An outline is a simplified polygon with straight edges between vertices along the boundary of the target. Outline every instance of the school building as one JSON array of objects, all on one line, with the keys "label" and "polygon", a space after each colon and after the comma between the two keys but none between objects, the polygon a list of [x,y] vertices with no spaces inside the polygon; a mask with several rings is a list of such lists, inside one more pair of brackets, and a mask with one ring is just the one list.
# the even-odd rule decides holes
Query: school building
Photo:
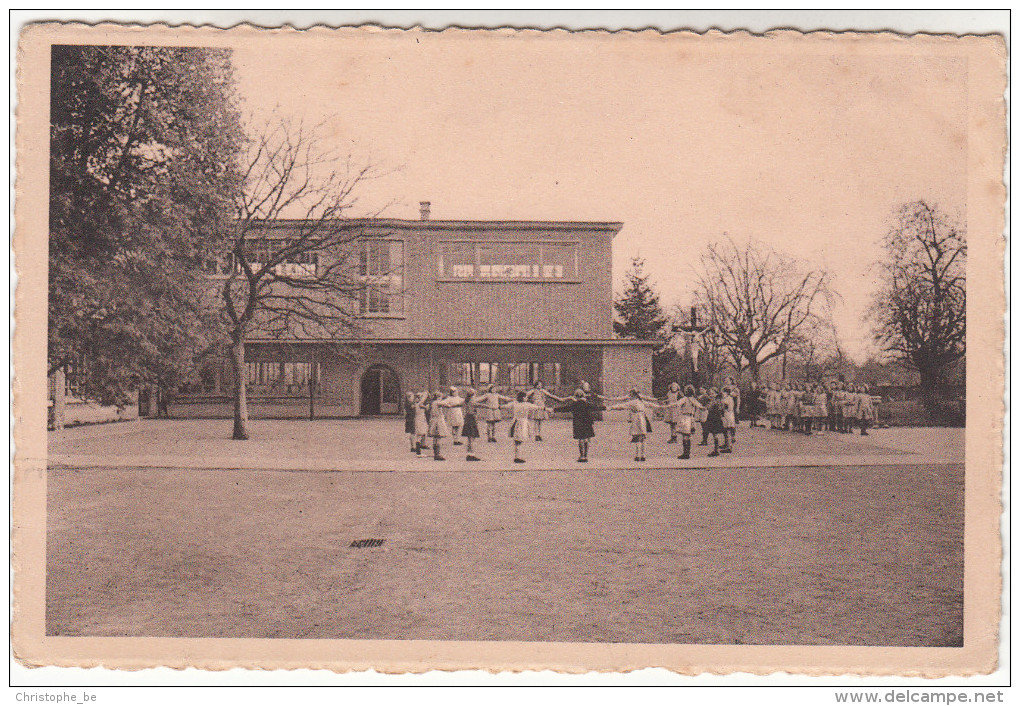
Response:
[{"label": "school building", "polygon": [[[421,220],[371,219],[356,221],[357,274],[365,286],[353,302],[359,322],[356,333],[337,338],[249,336],[246,353],[248,393],[253,417],[369,416],[401,413],[403,394],[456,385],[478,387],[491,383],[509,389],[526,389],[538,380],[560,395],[570,394],[583,379],[608,397],[623,395],[632,385],[650,391],[654,343],[613,338],[612,243],[623,224],[610,222],[461,221],[431,220],[427,202],[421,203]],[[174,415],[227,414],[232,377],[229,365],[221,363],[204,371],[200,385],[176,397]],[[318,253],[287,265],[294,275],[328,265],[330,253]],[[266,238],[286,238],[294,223],[279,220],[266,227]]]}]

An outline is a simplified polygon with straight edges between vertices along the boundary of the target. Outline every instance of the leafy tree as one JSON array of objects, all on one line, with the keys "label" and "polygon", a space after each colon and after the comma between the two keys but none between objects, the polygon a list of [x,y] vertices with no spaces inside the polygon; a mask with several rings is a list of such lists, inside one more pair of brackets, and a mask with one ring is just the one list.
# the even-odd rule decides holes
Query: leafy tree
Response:
[{"label": "leafy tree", "polygon": [[77,386],[89,397],[123,405],[132,387],[142,381],[186,375],[192,353],[207,347],[209,313],[203,306],[201,268],[212,243],[230,216],[230,197],[236,186],[235,158],[241,133],[234,102],[229,52],[221,49],[125,46],[53,46],[51,57],[51,110],[49,252],[49,371],[71,366]]},{"label": "leafy tree", "polygon": [[330,148],[318,127],[307,128],[301,123],[274,116],[251,136],[243,160],[243,181],[235,196],[235,220],[226,232],[228,272],[219,290],[230,343],[230,356],[234,378],[233,440],[249,439],[247,395],[246,342],[253,333],[283,341],[344,338],[358,330],[359,301],[364,293],[386,289],[402,264],[393,262],[393,268],[369,272],[360,247],[361,223],[346,217],[357,200],[357,188],[380,173],[372,164],[360,164]]},{"label": "leafy tree", "polygon": [[730,239],[709,245],[702,257],[695,293],[695,300],[699,308],[707,312],[720,343],[728,352],[737,371],[747,369],[755,381],[760,381],[760,369],[763,364],[789,351],[792,345],[818,315],[818,310],[829,294],[828,275],[765,245],[752,242],[739,246]]},{"label": "leafy tree", "polygon": [[661,345],[653,354],[653,388],[657,395],[669,383],[663,379],[671,371],[670,364],[676,356],[676,350],[667,344],[672,335],[669,325],[669,319],[661,305],[659,296],[650,281],[650,276],[643,272],[644,260],[640,258],[632,258],[631,269],[626,273],[627,285],[613,303],[617,316],[613,323],[615,334],[621,338],[658,341]]},{"label": "leafy tree", "polygon": [[878,267],[881,286],[874,299],[870,313],[876,324],[875,337],[882,349],[912,367],[919,375],[922,399],[929,413],[935,411],[949,372],[966,353],[966,231],[937,207],[922,200],[901,205],[895,213],[893,224],[883,242],[887,257]]}]

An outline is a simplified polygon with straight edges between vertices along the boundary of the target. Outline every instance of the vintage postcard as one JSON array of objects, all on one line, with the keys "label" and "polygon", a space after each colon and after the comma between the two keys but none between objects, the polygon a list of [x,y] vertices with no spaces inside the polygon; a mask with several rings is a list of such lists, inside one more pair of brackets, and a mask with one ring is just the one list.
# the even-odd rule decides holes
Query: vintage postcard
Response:
[{"label": "vintage postcard", "polygon": [[13,652],[26,665],[424,671],[434,669],[618,671],[658,666],[679,673],[971,675],[996,669],[1002,581],[1005,45],[1001,36],[681,32],[211,28],[40,23],[25,28],[18,43]]}]

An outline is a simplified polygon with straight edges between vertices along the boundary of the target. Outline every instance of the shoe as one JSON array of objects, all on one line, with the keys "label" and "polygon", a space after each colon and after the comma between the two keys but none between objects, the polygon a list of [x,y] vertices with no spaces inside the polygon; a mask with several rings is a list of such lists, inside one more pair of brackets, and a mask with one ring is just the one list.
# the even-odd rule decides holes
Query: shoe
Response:
[{"label": "shoe", "polygon": [[666,442],[669,444],[673,444],[677,443],[677,439],[674,435],[674,437],[672,437]]},{"label": "shoe", "polygon": [[525,460],[523,459],[515,458],[514,461],[516,463],[525,463]]},{"label": "shoe", "polygon": [[582,463],[582,462],[586,462],[586,459],[584,458],[579,458],[578,457],[577,462]]},{"label": "shoe", "polygon": [[732,449],[731,447],[728,447],[721,449],[721,453],[732,453]]},{"label": "shoe", "polygon": [[868,432],[864,431],[862,431],[861,434],[861,436],[868,436],[869,434]]},{"label": "shoe", "polygon": [[542,437],[540,436],[536,436],[535,439],[537,441],[542,441]]},{"label": "shoe", "polygon": [[461,446],[464,444],[461,442],[456,441],[451,444],[454,446]]},{"label": "shoe", "polygon": [[715,450],[714,450],[707,455],[710,457],[715,457],[719,456],[719,452]]},{"label": "shoe", "polygon": [[639,457],[634,457],[633,461],[637,462],[641,460]]},{"label": "shoe", "polygon": [[639,461],[644,462],[646,461],[646,459],[645,457],[641,457],[640,456]]},{"label": "shoe", "polygon": [[685,453],[678,456],[678,459],[685,460],[691,459],[688,453]]},{"label": "shoe", "polygon": [[490,443],[497,443],[497,441],[495,438],[491,438],[487,440]]},{"label": "shoe", "polygon": [[482,460],[478,457],[471,455],[466,456],[466,461],[479,461]]}]

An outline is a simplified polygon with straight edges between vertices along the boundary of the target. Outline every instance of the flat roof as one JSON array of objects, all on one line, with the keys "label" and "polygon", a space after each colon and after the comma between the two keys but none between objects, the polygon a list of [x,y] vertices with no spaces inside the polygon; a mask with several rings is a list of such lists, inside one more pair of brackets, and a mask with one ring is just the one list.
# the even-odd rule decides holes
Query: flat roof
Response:
[{"label": "flat roof", "polygon": [[[572,230],[588,230],[611,231],[614,236],[621,230],[624,224],[620,222],[592,221],[535,221],[513,220],[414,220],[380,218],[355,218],[340,221],[355,227],[388,227],[404,229],[435,230],[483,230],[498,229],[514,231],[557,230],[563,231]],[[318,221],[305,219],[276,219],[271,221],[253,221],[252,225],[265,227],[312,224]]]},{"label": "flat roof", "polygon": [[574,346],[584,345],[615,346],[631,345],[640,346],[657,346],[662,344],[656,341],[629,339],[458,339],[418,338],[374,338],[342,339],[281,339],[249,338],[246,343],[294,345],[299,344],[354,344],[361,345],[396,344],[400,345],[423,344],[446,345],[551,345]]}]

